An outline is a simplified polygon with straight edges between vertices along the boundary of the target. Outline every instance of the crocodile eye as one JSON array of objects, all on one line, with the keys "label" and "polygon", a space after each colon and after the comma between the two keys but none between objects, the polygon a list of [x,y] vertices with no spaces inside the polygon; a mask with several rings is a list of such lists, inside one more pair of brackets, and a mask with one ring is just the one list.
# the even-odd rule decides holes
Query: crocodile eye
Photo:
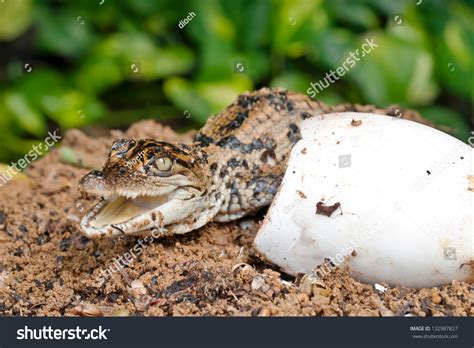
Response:
[{"label": "crocodile eye", "polygon": [[170,171],[172,167],[172,160],[168,157],[160,157],[155,161],[157,169],[161,171]]}]

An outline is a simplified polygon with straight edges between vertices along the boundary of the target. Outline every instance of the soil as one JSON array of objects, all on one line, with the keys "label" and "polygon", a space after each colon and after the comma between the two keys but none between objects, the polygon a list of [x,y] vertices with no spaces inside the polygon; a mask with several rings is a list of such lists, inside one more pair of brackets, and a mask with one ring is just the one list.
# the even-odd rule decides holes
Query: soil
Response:
[{"label": "soil", "polygon": [[[153,138],[168,141],[188,142],[194,133],[179,135],[153,121],[144,121],[133,125],[127,132],[112,131],[109,137],[91,138],[77,130],[70,131],[64,136],[62,147],[70,148],[81,166],[69,164],[62,150],[56,149],[29,166],[23,179],[19,176],[0,189],[0,315],[12,316],[68,316],[77,315],[100,316],[381,316],[470,316],[474,314],[469,299],[472,292],[472,284],[454,281],[451,285],[414,290],[400,286],[376,290],[373,285],[361,284],[349,276],[348,270],[338,269],[317,282],[310,282],[307,277],[296,279],[278,271],[277,267],[262,260],[251,245],[263,215],[227,224],[210,224],[199,230],[184,235],[168,237],[145,244],[141,253],[122,269],[115,267],[117,258],[133,249],[140,238],[127,237],[111,240],[92,241],[84,237],[79,230],[79,220],[95,201],[95,197],[83,197],[77,190],[77,181],[90,167],[100,168],[114,139],[122,137]],[[119,270],[102,284],[96,280],[107,269]]]}]

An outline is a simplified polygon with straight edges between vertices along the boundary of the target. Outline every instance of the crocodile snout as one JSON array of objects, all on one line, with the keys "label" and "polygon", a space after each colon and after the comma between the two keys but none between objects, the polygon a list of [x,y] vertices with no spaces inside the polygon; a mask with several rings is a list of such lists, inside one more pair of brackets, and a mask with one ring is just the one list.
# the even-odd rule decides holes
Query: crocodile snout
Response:
[{"label": "crocodile snout", "polygon": [[85,192],[94,194],[103,195],[111,192],[112,191],[104,178],[104,175],[102,171],[95,170],[90,172],[80,179],[79,184],[79,190]]}]

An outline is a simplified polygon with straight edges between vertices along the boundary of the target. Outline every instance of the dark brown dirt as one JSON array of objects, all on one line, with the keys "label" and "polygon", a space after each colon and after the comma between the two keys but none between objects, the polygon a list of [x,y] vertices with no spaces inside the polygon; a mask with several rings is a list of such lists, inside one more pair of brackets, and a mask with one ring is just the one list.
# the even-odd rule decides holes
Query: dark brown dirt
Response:
[{"label": "dark brown dirt", "polygon": [[[113,266],[117,257],[123,255],[138,243],[138,238],[129,237],[115,240],[91,241],[82,236],[78,228],[79,219],[95,200],[91,197],[82,199],[76,188],[78,179],[88,170],[65,163],[58,150],[53,150],[42,159],[32,164],[27,171],[28,180],[14,180],[0,189],[0,315],[47,316],[77,315],[216,316],[298,316],[401,316],[405,315],[426,316],[468,316],[474,314],[469,298],[473,285],[457,281],[447,286],[415,290],[402,287],[390,288],[383,293],[352,279],[346,270],[337,270],[315,284],[304,282],[298,286],[299,281],[278,272],[276,267],[266,263],[258,257],[252,243],[261,217],[228,224],[211,224],[201,229],[182,236],[169,237],[146,244],[134,262],[113,275],[111,279],[101,285],[96,280],[106,269]],[[180,135],[149,120],[134,125],[124,134],[115,130],[110,137],[91,139],[79,131],[70,131],[64,138],[63,145],[72,148],[84,166],[100,167],[106,156],[112,140],[122,136],[155,138],[167,141],[185,141],[190,139],[191,134]]]}]

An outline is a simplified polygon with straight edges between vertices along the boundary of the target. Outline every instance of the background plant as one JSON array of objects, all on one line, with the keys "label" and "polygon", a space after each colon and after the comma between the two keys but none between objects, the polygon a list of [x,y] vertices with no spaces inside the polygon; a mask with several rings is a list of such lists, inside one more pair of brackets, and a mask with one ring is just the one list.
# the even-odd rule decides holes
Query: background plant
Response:
[{"label": "background plant", "polygon": [[[361,61],[342,78],[317,96],[322,100],[332,104],[347,101],[385,106],[396,103],[419,110],[427,118],[453,129],[453,134],[466,142],[470,135],[474,42],[474,9],[469,1],[308,0],[240,0],[236,1],[216,0],[118,0],[90,1],[4,0],[0,5],[0,161],[10,161],[22,155],[54,128],[86,127],[96,133],[111,127],[123,127],[139,119],[153,118],[179,128],[200,127],[207,118],[234,100],[237,94],[264,86],[279,86],[305,93],[311,81],[317,81],[328,71],[341,65],[350,50],[355,50],[368,37],[375,37],[379,47]],[[178,23],[192,11],[197,15],[182,29],[178,29]],[[246,64],[246,73],[236,73],[235,64],[242,61]],[[133,63],[139,68],[136,74],[130,67]]]}]

